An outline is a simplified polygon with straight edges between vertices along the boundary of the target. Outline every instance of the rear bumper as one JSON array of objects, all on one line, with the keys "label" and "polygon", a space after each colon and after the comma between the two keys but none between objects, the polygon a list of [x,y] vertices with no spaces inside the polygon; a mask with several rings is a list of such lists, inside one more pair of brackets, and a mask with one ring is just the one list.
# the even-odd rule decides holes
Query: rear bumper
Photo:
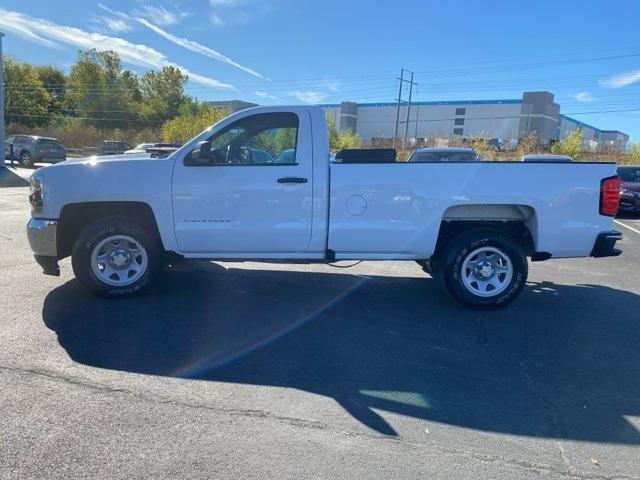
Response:
[{"label": "rear bumper", "polygon": [[35,255],[35,260],[43,269],[43,273],[57,276],[60,274],[58,265],[57,238],[57,233],[58,223],[56,220],[38,219],[31,218],[27,225],[27,237],[31,248]]},{"label": "rear bumper", "polygon": [[614,248],[617,241],[622,239],[622,233],[616,230],[612,230],[607,232],[602,232],[598,235],[590,256],[597,258],[614,256],[618,256],[622,254],[622,250]]},{"label": "rear bumper", "polygon": [[628,200],[621,197],[619,208],[619,211],[630,212],[640,212],[640,200]]}]

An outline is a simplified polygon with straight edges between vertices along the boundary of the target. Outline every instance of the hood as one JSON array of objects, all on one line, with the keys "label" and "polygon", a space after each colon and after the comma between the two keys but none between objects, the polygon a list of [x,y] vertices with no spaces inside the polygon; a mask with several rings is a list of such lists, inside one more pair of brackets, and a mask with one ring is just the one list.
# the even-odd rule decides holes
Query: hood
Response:
[{"label": "hood", "polygon": [[640,183],[636,182],[623,182],[625,181],[621,182],[621,188],[631,191],[638,192],[640,192]]},{"label": "hood", "polygon": [[151,159],[150,154],[144,152],[139,154],[116,155],[94,156],[79,158],[73,158],[51,165],[51,167],[61,166],[73,164],[90,164],[114,162],[128,161],[147,160]]}]

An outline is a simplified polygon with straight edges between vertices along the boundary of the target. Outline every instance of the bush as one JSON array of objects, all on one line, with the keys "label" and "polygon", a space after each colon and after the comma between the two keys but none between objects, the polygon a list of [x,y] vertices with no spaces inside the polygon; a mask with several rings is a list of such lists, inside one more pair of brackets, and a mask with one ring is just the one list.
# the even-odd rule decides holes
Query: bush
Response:
[{"label": "bush", "polygon": [[196,106],[182,109],[178,116],[165,122],[162,126],[162,136],[165,142],[170,142],[184,143],[227,116],[228,112],[224,110],[212,107],[203,103]]}]

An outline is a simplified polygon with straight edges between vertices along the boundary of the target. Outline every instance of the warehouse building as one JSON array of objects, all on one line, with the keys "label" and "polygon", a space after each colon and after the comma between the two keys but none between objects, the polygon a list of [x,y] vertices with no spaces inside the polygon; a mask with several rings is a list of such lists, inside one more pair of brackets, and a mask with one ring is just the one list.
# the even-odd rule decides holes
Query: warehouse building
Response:
[{"label": "warehouse building", "polygon": [[[577,128],[582,128],[585,146],[593,148],[603,145],[624,149],[629,139],[628,135],[620,131],[602,130],[564,115],[560,114],[560,105],[555,102],[552,92],[524,92],[521,99],[412,102],[410,109],[405,103],[401,106],[399,114],[398,138],[409,138],[412,144],[429,138],[444,139],[454,136],[466,137],[475,136],[498,139],[504,144],[515,144],[518,138],[531,134],[537,135],[544,144],[563,138],[571,131]],[[352,129],[366,142],[372,143],[393,139],[396,126],[397,103],[365,103],[343,102],[339,104],[320,105],[340,130]]]}]

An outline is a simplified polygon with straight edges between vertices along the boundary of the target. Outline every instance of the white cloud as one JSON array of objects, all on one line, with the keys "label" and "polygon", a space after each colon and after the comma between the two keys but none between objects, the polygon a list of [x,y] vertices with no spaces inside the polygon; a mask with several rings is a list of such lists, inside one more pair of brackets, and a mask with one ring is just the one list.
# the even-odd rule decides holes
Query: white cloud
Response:
[{"label": "white cloud", "polygon": [[35,33],[32,28],[28,17],[26,17],[18,13],[5,10],[0,8],[0,26],[4,27],[7,30],[12,31],[19,36],[27,40],[52,48],[60,48],[59,44]]},{"label": "white cloud", "polygon": [[146,18],[150,20],[155,24],[165,26],[176,24],[182,21],[182,20],[190,15],[189,13],[182,11],[173,11],[169,10],[163,6],[154,6],[150,4],[147,4],[140,7],[134,11],[134,15]]},{"label": "white cloud", "polygon": [[254,70],[239,64],[228,57],[219,52],[194,41],[184,38],[178,37],[160,28],[143,18],[136,18],[137,21],[166,39],[174,43],[187,49],[214,59],[224,62],[259,78],[264,79],[262,75]]},{"label": "white cloud", "polygon": [[619,88],[627,86],[640,81],[640,70],[632,71],[620,74],[614,75],[600,81],[603,86],[611,88]]},{"label": "white cloud", "polygon": [[220,17],[221,16],[215,14],[211,14],[210,16],[210,20],[213,25],[217,27],[221,27],[226,25],[226,21]]},{"label": "white cloud", "polygon": [[208,0],[213,10],[209,17],[212,24],[217,27],[221,27],[231,24],[242,24],[246,23],[253,17],[257,15],[263,14],[271,10],[271,6],[263,0]]},{"label": "white cloud", "polygon": [[252,93],[258,97],[264,99],[269,99],[278,100],[278,97],[268,93],[269,92],[261,91],[255,91]]},{"label": "white cloud", "polygon": [[334,93],[338,92],[340,84],[336,81],[329,77],[325,77],[322,82],[321,87],[323,87]]},{"label": "white cloud", "polygon": [[329,95],[325,93],[317,91],[292,91],[288,93],[292,97],[304,103],[315,104],[319,103]]},{"label": "white cloud", "polygon": [[592,102],[595,100],[591,93],[586,91],[583,91],[576,94],[575,94],[573,98],[579,102],[587,103]]},{"label": "white cloud", "polygon": [[128,15],[120,11],[114,10],[101,3],[97,3],[97,6],[108,14],[108,16],[99,16],[93,17],[96,21],[103,24],[111,31],[119,33],[130,31],[133,29]]},{"label": "white cloud", "polygon": [[175,66],[189,76],[190,80],[208,87],[225,90],[236,90],[233,86],[213,78],[189,72],[187,69],[170,61],[164,54],[148,46],[141,44],[134,44],[121,38],[105,35],[101,33],[85,31],[79,28],[60,25],[49,21],[10,11],[0,8],[0,26],[39,43],[43,40],[52,46],[56,46],[60,42],[83,49],[95,48],[99,50],[112,50],[118,53],[124,62],[134,65],[157,69],[166,66]]},{"label": "white cloud", "polygon": [[133,28],[128,22],[122,19],[104,16],[95,16],[95,21],[99,23],[104,24],[109,31],[118,33],[122,33],[127,32],[132,30]]}]

